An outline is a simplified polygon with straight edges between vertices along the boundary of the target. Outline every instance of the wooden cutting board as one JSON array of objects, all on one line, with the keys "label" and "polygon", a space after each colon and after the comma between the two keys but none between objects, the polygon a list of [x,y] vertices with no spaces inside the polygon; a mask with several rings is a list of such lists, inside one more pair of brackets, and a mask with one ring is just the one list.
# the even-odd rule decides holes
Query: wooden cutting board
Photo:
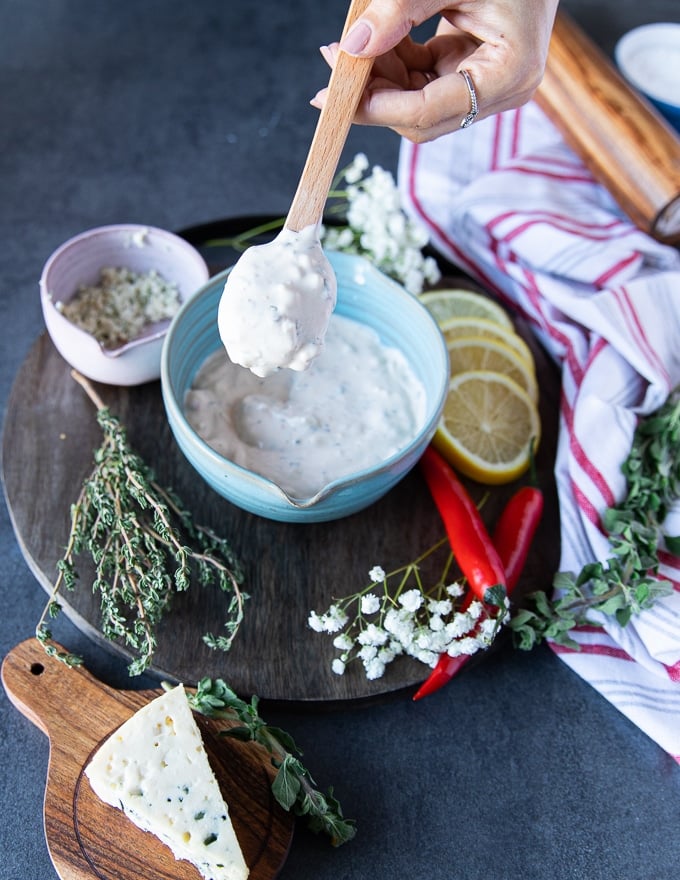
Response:
[{"label": "wooden cutting board", "polygon": [[[312,524],[277,523],[235,508],[198,478],[177,447],[167,424],[158,381],[134,388],[96,385],[100,397],[126,428],[132,447],[156,473],[159,484],[174,488],[197,522],[228,538],[246,567],[245,590],[249,593],[244,622],[229,654],[212,651],[201,641],[204,632],[220,633],[224,604],[218,591],[195,584],[177,597],[158,631],[158,646],[151,671],[167,679],[192,684],[205,675],[224,678],[242,696],[256,693],[264,700],[328,707],[334,703],[379,698],[416,687],[427,675],[424,665],[404,657],[391,664],[383,678],[368,682],[359,663],[350,664],[342,677],[332,673],[331,663],[337,652],[329,636],[312,632],[306,624],[310,610],[325,611],[334,599],[357,591],[367,584],[369,570],[376,564],[389,571],[413,561],[444,535],[444,528],[417,467],[385,497],[366,510],[336,522]],[[8,403],[3,442],[3,476],[8,507],[19,546],[41,586],[49,593],[68,537],[69,510],[93,464],[92,454],[103,440],[92,405],[45,333],[32,346],[16,377]],[[516,593],[549,588],[559,562],[559,516],[553,470],[558,432],[560,382],[558,370],[523,322],[516,320],[517,329],[533,350],[539,384],[542,437],[536,460],[539,481],[546,498],[545,513]],[[99,599],[89,588],[93,572],[89,559],[78,560],[80,579],[77,589],[60,597],[66,614],[82,631],[108,649],[129,657],[123,646],[105,640],[100,630]],[[203,253],[213,274],[235,261],[235,251],[203,243],[238,234],[270,218],[252,217],[206,224],[181,233]],[[489,488],[467,481],[473,499],[483,502],[483,516],[491,529],[516,484]],[[447,275],[445,286],[476,287],[466,278]],[[442,557],[430,569],[424,564],[423,577],[440,576]]]},{"label": "wooden cutting board", "polygon": [[[11,702],[50,738],[50,753],[44,804],[44,824],[47,843],[56,871],[63,880],[140,880],[143,876],[163,880],[200,880],[200,873],[189,863],[175,860],[170,850],[152,835],[139,830],[121,811],[104,804],[93,794],[83,770],[102,742],[137,710],[159,694],[155,691],[126,691],[109,688],[83,668],[68,668],[56,659],[48,657],[36,639],[28,639],[9,652],[2,665],[2,682]],[[230,811],[232,821],[250,871],[249,880],[269,880],[276,877],[284,863],[291,845],[295,818],[280,807],[271,794],[271,766],[269,756],[262,747],[218,736],[229,723],[196,717],[212,767]]]}]

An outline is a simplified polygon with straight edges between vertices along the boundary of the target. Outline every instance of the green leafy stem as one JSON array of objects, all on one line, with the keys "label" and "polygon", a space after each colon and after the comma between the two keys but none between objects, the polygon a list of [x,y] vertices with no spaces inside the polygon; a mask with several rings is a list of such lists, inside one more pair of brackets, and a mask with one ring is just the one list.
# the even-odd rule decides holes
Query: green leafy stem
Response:
[{"label": "green leafy stem", "polygon": [[158,485],[151,470],[129,445],[125,429],[105,406],[88,381],[74,370],[73,377],[84,389],[97,408],[97,419],[103,433],[103,442],[94,455],[95,464],[71,510],[70,532],[64,554],[57,564],[57,574],[48,603],[36,627],[36,635],[47,652],[68,665],[80,665],[81,659],[76,655],[59,651],[52,644],[48,621],[60,612],[59,596],[62,589],[73,590],[78,580],[76,561],[81,554],[88,553],[96,568],[91,590],[99,593],[103,635],[110,640],[119,639],[137,655],[128,667],[131,675],[141,674],[149,665],[157,646],[156,628],[169,606],[174,593],[188,590],[194,574],[201,585],[216,584],[227,596],[224,631],[221,635],[205,634],[203,640],[209,647],[225,651],[229,649],[243,619],[246,594],[239,588],[243,578],[242,568],[229,543],[209,529],[195,524],[177,496]]},{"label": "green leafy stem", "polygon": [[514,613],[510,625],[519,648],[528,650],[545,638],[574,649],[579,647],[569,634],[574,627],[586,623],[602,625],[593,612],[614,618],[620,626],[625,626],[633,616],[649,608],[660,598],[672,593],[672,584],[659,576],[659,550],[663,544],[674,555],[680,555],[680,536],[664,534],[664,523],[673,503],[680,497],[680,389],[676,388],[659,409],[638,422],[629,454],[621,467],[628,483],[624,501],[604,512],[603,525],[608,535],[612,554],[606,561],[586,564],[579,573],[559,572],[553,581],[554,599],[541,590],[526,597],[525,604]]},{"label": "green leafy stem", "polygon": [[356,835],[355,821],[344,818],[340,804],[333,795],[332,788],[326,794],[318,790],[312,777],[300,760],[302,754],[289,734],[280,728],[269,725],[260,717],[258,710],[258,697],[254,695],[249,703],[239,698],[222,679],[203,678],[199,683],[195,692],[187,692],[190,705],[193,710],[210,718],[237,721],[237,725],[220,731],[222,735],[236,738],[242,741],[259,743],[271,756],[272,765],[277,770],[272,785],[273,796],[283,808],[307,819],[308,826],[314,833],[327,833],[333,845],[337,846],[350,840]]}]

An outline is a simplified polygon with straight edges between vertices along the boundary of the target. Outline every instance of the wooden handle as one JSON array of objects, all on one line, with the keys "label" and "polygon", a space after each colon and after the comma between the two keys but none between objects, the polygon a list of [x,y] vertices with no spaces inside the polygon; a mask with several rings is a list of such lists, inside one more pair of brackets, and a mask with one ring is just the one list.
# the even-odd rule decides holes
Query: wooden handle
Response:
[{"label": "wooden handle", "polygon": [[[326,100],[321,112],[303,171],[285,223],[286,228],[297,231],[320,222],[331,185],[355,113],[369,77],[373,62],[371,58],[357,58],[340,51],[330,78]],[[343,37],[368,5],[370,0],[352,0],[347,16],[343,32]]]},{"label": "wooden handle", "polygon": [[[125,692],[113,690],[98,680],[82,667],[69,668],[55,658],[48,656],[37,639],[32,638],[21,643],[8,653],[2,664],[2,682],[9,698],[16,708],[48,736],[53,749],[64,749],[69,758],[82,759],[103,734],[123,721],[129,712],[124,708],[121,715],[115,711],[125,699]],[[78,742],[79,749],[73,749],[73,742]],[[73,710],[81,706],[82,711]]]},{"label": "wooden handle", "polygon": [[680,240],[680,140],[676,132],[650,104],[629,86],[610,61],[566,14],[560,10],[556,18],[544,79],[536,94],[536,102],[561,132],[565,140],[581,157],[597,180],[605,186],[632,221],[641,229],[659,239],[671,242]]}]

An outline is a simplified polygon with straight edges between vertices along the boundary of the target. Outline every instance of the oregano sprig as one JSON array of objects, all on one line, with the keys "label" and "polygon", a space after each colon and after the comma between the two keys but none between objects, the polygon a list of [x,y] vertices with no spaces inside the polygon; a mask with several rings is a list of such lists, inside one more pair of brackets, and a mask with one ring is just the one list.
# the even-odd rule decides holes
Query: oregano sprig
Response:
[{"label": "oregano sprig", "polygon": [[660,598],[673,592],[671,583],[659,576],[659,549],[662,543],[674,554],[680,554],[680,536],[664,534],[664,522],[673,504],[680,496],[680,389],[676,388],[657,411],[640,420],[634,435],[631,449],[622,466],[627,483],[626,495],[620,503],[604,512],[603,523],[609,538],[612,554],[606,561],[586,564],[579,573],[559,572],[553,582],[556,598],[551,600],[543,590],[533,593],[526,598],[526,604],[515,612],[510,623],[519,647],[528,650],[545,638],[564,645],[579,647],[569,635],[571,628],[586,622],[597,623],[591,612],[613,617],[624,627],[633,616],[650,607]]},{"label": "oregano sprig", "polygon": [[186,692],[192,709],[210,718],[239,721],[238,725],[221,731],[222,735],[236,738],[242,741],[259,743],[271,756],[271,762],[276,771],[272,786],[272,792],[278,803],[286,810],[305,817],[309,828],[316,833],[328,834],[333,845],[337,846],[352,839],[356,835],[355,821],[344,818],[341,806],[330,788],[325,794],[318,790],[311,775],[300,760],[302,753],[297,747],[292,737],[284,730],[267,724],[260,716],[258,710],[258,697],[254,695],[249,703],[238,697],[224,680],[205,678],[199,682],[195,692]]},{"label": "oregano sprig", "polygon": [[102,631],[107,639],[120,639],[136,656],[128,667],[131,675],[139,675],[149,666],[157,646],[156,628],[170,606],[173,594],[187,590],[194,576],[203,585],[214,584],[228,596],[223,634],[205,634],[204,641],[210,647],[228,651],[242,621],[247,595],[241,589],[243,570],[228,541],[219,537],[209,529],[195,524],[177,496],[157,483],[152,471],[130,447],[124,427],[111,413],[86,379],[74,371],[71,375],[84,389],[97,408],[97,420],[103,432],[103,442],[94,454],[94,468],[84,482],[76,501],[71,507],[70,531],[64,554],[57,564],[57,576],[49,600],[36,629],[36,635],[47,651],[68,665],[77,665],[81,658],[65,652],[55,652],[48,623],[60,610],[59,595],[62,589],[73,590],[78,580],[76,561],[81,554],[89,554],[95,566],[92,590],[99,593]]}]

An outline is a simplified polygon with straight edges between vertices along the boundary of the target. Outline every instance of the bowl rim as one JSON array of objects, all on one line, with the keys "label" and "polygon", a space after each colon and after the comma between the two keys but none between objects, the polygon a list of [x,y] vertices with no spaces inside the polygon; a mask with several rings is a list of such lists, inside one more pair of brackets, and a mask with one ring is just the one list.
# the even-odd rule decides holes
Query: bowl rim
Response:
[{"label": "bowl rim", "polygon": [[614,48],[614,58],[619,69],[626,79],[634,85],[641,92],[658,104],[663,105],[670,111],[680,112],[680,93],[676,104],[669,100],[667,94],[663,94],[657,91],[640,77],[634,66],[630,66],[631,54],[637,49],[658,46],[671,46],[677,49],[680,55],[680,22],[659,21],[640,25],[624,33],[618,40]]},{"label": "bowl rim", "polygon": [[180,250],[183,257],[189,257],[200,275],[204,276],[196,290],[181,301],[180,309],[210,280],[210,273],[206,260],[194,245],[178,234],[166,229],[149,224],[137,223],[116,223],[94,227],[75,234],[63,242],[52,252],[43,265],[39,281],[40,298],[44,308],[50,311],[52,321],[56,321],[84,344],[93,345],[105,358],[113,360],[132,350],[163,339],[169,330],[171,319],[166,320],[162,326],[138,336],[115,349],[107,349],[93,335],[72,322],[61,313],[49,289],[49,276],[55,265],[70,250],[89,240],[122,233],[151,233],[158,238],[170,242],[176,250]]},{"label": "bowl rim", "polygon": [[[184,303],[173,319],[164,340],[161,356],[161,386],[164,402],[173,412],[176,423],[184,434],[197,444],[198,448],[217,466],[227,465],[248,480],[268,491],[274,490],[292,509],[305,510],[317,507],[323,500],[363,481],[367,476],[377,477],[392,470],[396,460],[408,461],[413,455],[416,448],[431,439],[441,416],[449,385],[448,370],[444,371],[440,389],[436,397],[436,404],[416,435],[404,446],[379,465],[362,469],[329,482],[311,496],[303,497],[292,496],[271,479],[248,469],[219,454],[191,427],[178,400],[178,396],[170,375],[169,355],[177,328],[187,310],[198,303],[202,297],[215,294],[218,286],[223,285],[232,266],[209,278],[190,300]],[[395,281],[384,274],[372,263],[362,256],[330,251],[326,254],[332,262],[338,257],[362,264],[362,272],[370,272],[378,275],[381,283],[393,287],[402,297],[415,304],[437,332],[444,363],[448,362],[448,352],[444,338],[434,318],[422,303]]]}]

